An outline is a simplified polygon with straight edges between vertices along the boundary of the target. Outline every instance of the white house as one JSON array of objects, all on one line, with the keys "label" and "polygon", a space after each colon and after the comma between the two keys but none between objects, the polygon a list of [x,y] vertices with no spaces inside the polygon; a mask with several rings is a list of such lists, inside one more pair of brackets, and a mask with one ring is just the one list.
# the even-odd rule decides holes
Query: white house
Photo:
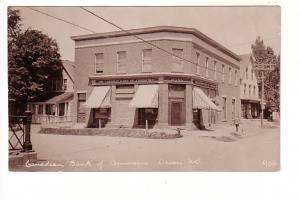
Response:
[{"label": "white house", "polygon": [[43,93],[43,94],[32,99],[30,101],[28,104],[32,112],[32,123],[40,123],[63,122],[67,122],[72,121],[71,107],[73,103],[74,85],[74,76],[75,66],[73,62],[67,60],[63,60],[63,70],[61,78],[51,80],[49,89]]},{"label": "white house", "polygon": [[260,105],[259,92],[256,74],[254,70],[253,69],[250,58],[251,58],[251,54],[248,54],[244,55],[239,55],[242,59],[240,68],[241,72],[240,83],[241,105],[242,115],[243,118],[257,118],[259,117],[260,109]]}]

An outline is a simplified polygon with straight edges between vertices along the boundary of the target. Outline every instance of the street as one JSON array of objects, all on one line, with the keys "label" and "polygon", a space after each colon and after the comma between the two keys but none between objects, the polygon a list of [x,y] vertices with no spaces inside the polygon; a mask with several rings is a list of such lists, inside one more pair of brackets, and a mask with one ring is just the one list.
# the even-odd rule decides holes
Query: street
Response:
[{"label": "street", "polygon": [[275,171],[280,169],[280,146],[279,125],[268,122],[262,130],[259,126],[259,120],[244,120],[240,127],[241,135],[234,135],[235,126],[227,124],[221,124],[211,128],[214,131],[183,131],[183,137],[174,139],[150,139],[126,137],[96,136],[81,136],[65,135],[43,134],[38,133],[39,127],[35,125],[33,128],[32,139],[33,148],[38,154],[38,163],[26,163],[26,166],[12,169],[16,171]]}]

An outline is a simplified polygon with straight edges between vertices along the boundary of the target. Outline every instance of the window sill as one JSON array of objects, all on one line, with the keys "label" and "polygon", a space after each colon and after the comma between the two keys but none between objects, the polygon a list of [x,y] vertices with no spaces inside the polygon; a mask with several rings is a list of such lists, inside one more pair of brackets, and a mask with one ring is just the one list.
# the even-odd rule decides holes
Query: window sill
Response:
[{"label": "window sill", "polygon": [[126,74],[128,72],[118,72],[115,74]]},{"label": "window sill", "polygon": [[143,71],[140,73],[152,73],[152,71]]},{"label": "window sill", "polygon": [[102,73],[94,73],[94,75],[104,75],[103,71]]},{"label": "window sill", "polygon": [[173,71],[170,73],[185,73],[182,71]]}]

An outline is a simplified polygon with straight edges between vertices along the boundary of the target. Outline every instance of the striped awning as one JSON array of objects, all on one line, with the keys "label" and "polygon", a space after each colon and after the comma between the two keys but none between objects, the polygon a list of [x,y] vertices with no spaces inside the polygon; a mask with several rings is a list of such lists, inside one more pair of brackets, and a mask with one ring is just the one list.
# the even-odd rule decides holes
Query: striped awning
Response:
[{"label": "striped awning", "polygon": [[85,107],[90,108],[107,108],[111,107],[110,98],[110,96],[111,86],[95,86],[92,91],[85,104]]},{"label": "striped awning", "polygon": [[158,92],[159,86],[157,85],[139,85],[139,86],[132,100],[129,105],[129,107],[142,108],[158,108]]},{"label": "striped awning", "polygon": [[193,90],[193,109],[201,109],[214,110],[221,111],[221,109],[213,103],[207,95],[199,88],[198,87],[194,87]]}]

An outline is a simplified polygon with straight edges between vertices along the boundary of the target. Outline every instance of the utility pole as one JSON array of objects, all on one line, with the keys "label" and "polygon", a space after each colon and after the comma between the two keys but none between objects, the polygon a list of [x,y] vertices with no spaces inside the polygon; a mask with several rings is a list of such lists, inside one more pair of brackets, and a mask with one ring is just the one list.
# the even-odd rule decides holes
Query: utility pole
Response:
[{"label": "utility pole", "polygon": [[263,103],[264,95],[264,72],[267,71],[272,71],[277,64],[265,64],[261,63],[263,64],[253,64],[253,69],[257,71],[260,71],[261,73],[261,78],[260,76],[261,82],[261,88],[262,86],[261,95],[261,110],[260,114],[261,124],[261,128],[263,128],[263,113],[264,107]]},{"label": "utility pole", "polygon": [[261,110],[260,114],[261,124],[261,128],[263,128],[263,113],[264,107],[263,103],[264,95],[264,71],[261,71],[261,78],[262,84],[261,82],[262,86],[261,99]]}]

